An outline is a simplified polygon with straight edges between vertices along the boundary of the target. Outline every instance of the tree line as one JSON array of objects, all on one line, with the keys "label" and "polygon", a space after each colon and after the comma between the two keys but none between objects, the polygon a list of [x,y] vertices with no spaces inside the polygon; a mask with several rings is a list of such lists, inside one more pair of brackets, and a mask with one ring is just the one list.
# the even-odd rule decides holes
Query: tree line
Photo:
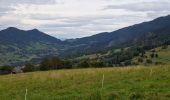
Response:
[{"label": "tree line", "polygon": [[[110,54],[106,56],[102,57],[97,56],[97,58],[92,60],[90,59],[85,59],[79,60],[71,59],[69,60],[61,59],[57,57],[44,58],[40,63],[41,64],[35,65],[34,64],[27,62],[29,63],[25,63],[23,69],[22,67],[23,72],[43,71],[62,69],[82,68],[88,68],[92,67],[95,68],[110,67],[123,66],[136,65],[139,63],[153,64],[152,58],[157,58],[160,56],[153,48],[155,47],[151,45],[149,46],[136,46],[125,48],[121,48],[119,52],[113,52]],[[3,66],[0,66],[0,73],[10,73],[13,69],[14,67],[7,65]],[[149,56],[151,57],[146,56],[146,51],[150,49],[153,49],[150,54]],[[162,49],[167,49],[169,44],[169,42],[166,44],[162,45]],[[132,60],[134,57],[138,57],[137,61],[139,62],[137,63],[132,62]],[[159,64],[162,62],[158,62],[155,64]]]}]

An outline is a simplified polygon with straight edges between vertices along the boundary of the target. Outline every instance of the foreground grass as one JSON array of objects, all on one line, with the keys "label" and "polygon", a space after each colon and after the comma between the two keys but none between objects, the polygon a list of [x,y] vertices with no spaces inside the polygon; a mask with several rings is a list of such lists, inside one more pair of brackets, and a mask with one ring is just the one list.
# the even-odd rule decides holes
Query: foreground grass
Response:
[{"label": "foreground grass", "polygon": [[[92,69],[86,69],[64,70],[56,71],[40,72],[28,73],[24,74],[10,75],[0,76],[0,100],[24,100],[25,90],[28,89],[27,100],[116,100],[145,100],[166,100],[170,99],[170,67],[166,66],[147,67],[139,66],[134,67],[114,68]],[[102,89],[102,83],[103,73],[104,75],[104,83]]]}]

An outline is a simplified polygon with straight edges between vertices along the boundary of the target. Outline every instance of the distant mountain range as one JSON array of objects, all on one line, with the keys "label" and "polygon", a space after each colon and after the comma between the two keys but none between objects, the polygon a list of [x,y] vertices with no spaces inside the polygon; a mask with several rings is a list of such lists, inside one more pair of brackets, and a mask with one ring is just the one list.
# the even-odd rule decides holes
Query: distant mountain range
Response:
[{"label": "distant mountain range", "polygon": [[148,41],[152,43],[157,43],[157,44],[165,42],[170,40],[170,16],[164,16],[166,17],[161,17],[149,22],[146,22],[123,28],[116,31],[110,32],[106,32],[87,37],[75,39],[71,39],[62,41],[58,39],[48,35],[36,29],[26,31],[22,30],[12,27],[10,27],[1,31],[0,32],[0,63],[1,65],[6,64],[15,64],[22,63],[28,61],[37,62],[42,58],[48,56],[57,56],[67,58],[84,55],[85,54],[89,54],[99,52],[110,49],[116,48],[120,48],[129,46],[134,45],[140,45]]}]

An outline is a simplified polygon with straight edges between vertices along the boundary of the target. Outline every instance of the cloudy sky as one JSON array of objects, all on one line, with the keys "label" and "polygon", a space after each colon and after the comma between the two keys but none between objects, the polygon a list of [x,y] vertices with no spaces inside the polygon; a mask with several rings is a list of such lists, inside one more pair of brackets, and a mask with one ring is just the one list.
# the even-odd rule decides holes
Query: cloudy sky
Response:
[{"label": "cloudy sky", "polygon": [[112,31],[131,25],[145,21],[148,21],[161,16],[170,15],[170,0],[0,0],[0,30],[9,27],[15,27],[26,30],[36,28],[50,35],[54,36],[58,38],[76,38],[81,37],[88,36],[102,32],[108,32]]}]

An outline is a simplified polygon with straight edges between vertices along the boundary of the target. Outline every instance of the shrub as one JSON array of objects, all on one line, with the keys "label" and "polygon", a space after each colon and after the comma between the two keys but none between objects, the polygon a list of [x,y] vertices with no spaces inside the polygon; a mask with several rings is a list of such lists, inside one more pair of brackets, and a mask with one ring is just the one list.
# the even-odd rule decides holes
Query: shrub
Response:
[{"label": "shrub", "polygon": [[33,64],[29,63],[27,63],[26,65],[25,63],[25,68],[22,70],[25,72],[31,72],[35,71],[35,66]]},{"label": "shrub", "polygon": [[51,69],[62,69],[63,67],[63,61],[61,60],[57,57],[51,57],[53,58],[49,59],[50,60],[49,64],[50,64]]},{"label": "shrub", "polygon": [[40,64],[40,70],[43,71],[55,69],[59,69],[63,68],[63,60],[62,62],[59,58],[55,57],[51,57],[53,58],[47,58],[43,59],[41,63]]},{"label": "shrub", "polygon": [[132,65],[139,65],[139,63],[137,62],[132,62]]},{"label": "shrub", "polygon": [[126,66],[131,65],[131,63],[132,65],[131,60],[126,60],[124,64]]},{"label": "shrub", "polygon": [[155,49],[150,52],[154,53],[156,52],[156,51]]},{"label": "shrub", "polygon": [[41,71],[45,71],[50,69],[49,60],[50,59],[45,58],[45,60],[44,58],[40,64],[40,69]]},{"label": "shrub", "polygon": [[70,69],[72,68],[72,62],[71,62],[67,60],[68,61],[63,61],[63,68]]},{"label": "shrub", "polygon": [[164,45],[163,44],[162,49],[167,49],[168,47],[168,45]]},{"label": "shrub", "polygon": [[3,65],[5,66],[1,66],[0,69],[1,70],[11,72],[13,68],[12,66],[8,65]]},{"label": "shrub", "polygon": [[149,55],[151,56],[149,57],[154,58],[155,56],[155,54],[153,53]]},{"label": "shrub", "polygon": [[155,57],[158,58],[160,56],[157,54],[155,54]]},{"label": "shrub", "polygon": [[78,66],[79,67],[86,68],[90,67],[89,63],[87,61],[83,61],[79,63]]},{"label": "shrub", "polygon": [[151,59],[147,59],[146,62],[146,64],[152,64],[152,60]]},{"label": "shrub", "polygon": [[155,62],[155,65],[164,65],[164,63],[162,62]]},{"label": "shrub", "polygon": [[93,62],[89,65],[91,65],[91,67],[101,68],[105,66],[103,62]]},{"label": "shrub", "polygon": [[142,58],[138,58],[138,62],[143,63],[143,59]]},{"label": "shrub", "polygon": [[0,69],[1,70],[0,74],[8,74],[12,71],[13,67],[9,65],[3,65],[5,66],[1,66]]}]

